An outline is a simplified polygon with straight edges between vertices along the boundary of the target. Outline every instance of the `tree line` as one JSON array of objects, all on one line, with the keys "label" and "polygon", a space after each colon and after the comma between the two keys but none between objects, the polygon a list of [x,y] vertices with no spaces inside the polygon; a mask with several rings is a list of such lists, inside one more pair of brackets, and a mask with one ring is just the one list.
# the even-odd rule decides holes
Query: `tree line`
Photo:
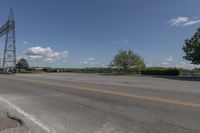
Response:
[{"label": "tree line", "polygon": [[[79,68],[81,69],[67,68],[60,69],[52,68],[43,68],[42,71],[47,72],[60,72],[58,71],[67,72],[79,72],[84,73],[82,72],[93,73],[102,73],[131,74],[135,74],[156,75],[178,75],[180,74],[180,70],[175,68],[162,68],[156,67],[150,68],[146,68],[144,60],[140,55],[131,50],[119,50],[117,54],[116,54],[108,67],[109,68]],[[185,54],[183,58],[191,62],[191,64],[199,65],[200,63],[200,28],[198,28],[194,35],[189,39],[185,39],[185,44],[182,48]],[[29,68],[29,64],[27,60],[23,58],[18,61],[18,62],[16,66],[20,71],[35,70],[36,72],[36,68]]]}]

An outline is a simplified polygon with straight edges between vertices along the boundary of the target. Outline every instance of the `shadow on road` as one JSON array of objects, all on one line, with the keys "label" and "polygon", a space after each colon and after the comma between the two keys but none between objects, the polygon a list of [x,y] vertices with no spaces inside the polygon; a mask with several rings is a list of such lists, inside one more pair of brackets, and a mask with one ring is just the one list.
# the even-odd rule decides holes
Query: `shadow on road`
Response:
[{"label": "shadow on road", "polygon": [[152,76],[156,78],[161,78],[173,80],[187,81],[196,81],[200,82],[200,77],[188,77],[174,76]]}]

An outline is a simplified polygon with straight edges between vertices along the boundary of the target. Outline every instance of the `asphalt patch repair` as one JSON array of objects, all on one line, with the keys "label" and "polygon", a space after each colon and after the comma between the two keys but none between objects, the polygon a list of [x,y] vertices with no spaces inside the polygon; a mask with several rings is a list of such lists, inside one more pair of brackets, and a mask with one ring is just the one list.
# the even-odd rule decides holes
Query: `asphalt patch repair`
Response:
[{"label": "asphalt patch repair", "polygon": [[19,127],[23,125],[23,122],[19,119],[12,116],[7,113],[6,115],[0,115],[0,131],[2,131],[8,129],[15,128]]}]

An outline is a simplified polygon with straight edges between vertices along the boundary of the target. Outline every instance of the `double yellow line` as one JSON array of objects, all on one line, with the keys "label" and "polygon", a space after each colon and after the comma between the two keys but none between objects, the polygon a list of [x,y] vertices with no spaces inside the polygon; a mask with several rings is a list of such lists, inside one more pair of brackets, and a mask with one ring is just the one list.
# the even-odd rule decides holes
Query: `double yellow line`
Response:
[{"label": "double yellow line", "polygon": [[42,81],[29,79],[25,79],[19,78],[21,76],[17,76],[17,78],[10,78],[13,79],[23,81],[39,84],[43,84],[53,86],[61,87],[69,89],[75,89],[83,91],[95,92],[100,93],[113,95],[126,97],[133,98],[141,100],[145,100],[150,101],[163,103],[184,106],[196,108],[200,108],[200,104],[198,103],[185,102],[181,101],[167,99],[155,97],[146,96],[138,95],[133,93],[129,93],[119,92],[107,90],[103,89],[105,90],[95,88],[83,87],[84,86],[71,85],[58,83],[46,81]]}]

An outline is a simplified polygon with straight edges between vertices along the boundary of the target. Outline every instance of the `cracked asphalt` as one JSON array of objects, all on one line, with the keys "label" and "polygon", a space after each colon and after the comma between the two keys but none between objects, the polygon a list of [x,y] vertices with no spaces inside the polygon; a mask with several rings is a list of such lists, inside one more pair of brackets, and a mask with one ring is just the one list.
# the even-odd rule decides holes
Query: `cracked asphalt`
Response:
[{"label": "cracked asphalt", "polygon": [[[107,76],[96,74],[84,74],[62,73],[54,73],[52,74],[38,74],[0,75],[0,97],[11,103],[39,120],[44,124],[54,129],[60,133],[200,133],[200,82],[192,81],[184,81],[177,79],[131,76]],[[27,129],[23,132],[46,132],[33,121],[13,110],[4,103],[4,105],[0,102],[0,108],[2,105],[11,112],[20,117],[25,122]]]}]

